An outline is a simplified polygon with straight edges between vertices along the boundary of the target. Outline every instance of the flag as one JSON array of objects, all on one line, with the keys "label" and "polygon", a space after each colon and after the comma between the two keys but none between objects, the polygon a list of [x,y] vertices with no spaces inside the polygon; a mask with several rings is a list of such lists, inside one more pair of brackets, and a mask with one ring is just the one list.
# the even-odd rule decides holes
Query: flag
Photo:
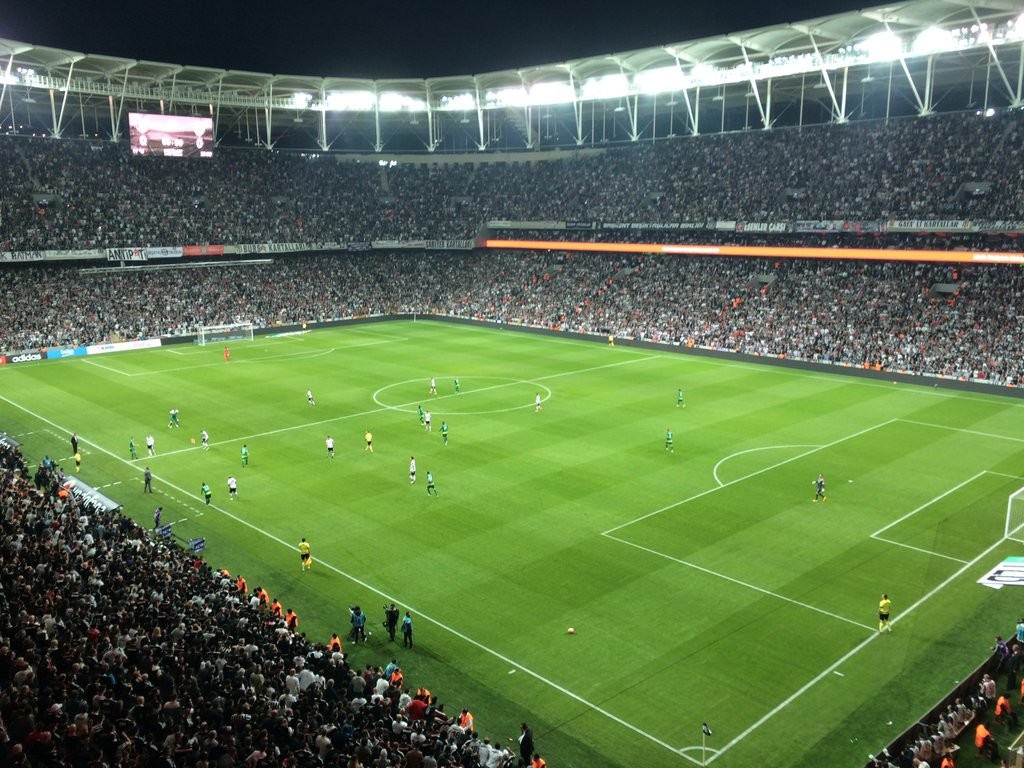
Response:
[{"label": "flag", "polygon": [[712,732],[710,728],[706,722],[702,724],[702,730],[704,734],[708,736],[712,735]]}]

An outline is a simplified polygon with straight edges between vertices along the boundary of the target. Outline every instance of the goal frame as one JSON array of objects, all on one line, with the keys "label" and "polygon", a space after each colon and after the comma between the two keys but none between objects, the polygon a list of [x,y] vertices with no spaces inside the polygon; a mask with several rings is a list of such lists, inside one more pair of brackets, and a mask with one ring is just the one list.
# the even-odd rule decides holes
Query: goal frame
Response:
[{"label": "goal frame", "polygon": [[1017,542],[1024,543],[1024,487],[1022,487],[1008,497],[1005,525],[1004,538]]},{"label": "goal frame", "polygon": [[200,346],[204,346],[210,343],[219,343],[229,341],[253,341],[255,326],[250,322],[204,326],[198,326],[195,343]]}]

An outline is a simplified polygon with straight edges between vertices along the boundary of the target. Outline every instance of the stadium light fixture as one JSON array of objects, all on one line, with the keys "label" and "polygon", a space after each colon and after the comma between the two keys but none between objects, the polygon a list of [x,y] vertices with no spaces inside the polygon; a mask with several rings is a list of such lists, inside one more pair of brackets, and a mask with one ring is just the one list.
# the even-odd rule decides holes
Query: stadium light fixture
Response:
[{"label": "stadium light fixture", "polygon": [[911,52],[916,55],[925,55],[954,50],[956,46],[950,33],[935,27],[928,27],[916,36],[911,45]]},{"label": "stadium light fixture", "polygon": [[292,108],[299,110],[308,108],[312,102],[313,98],[311,94],[302,92],[294,92],[291,97],[292,103]]},{"label": "stadium light fixture", "polygon": [[884,62],[897,60],[902,56],[903,46],[901,39],[893,33],[888,31],[883,31],[872,35],[860,44],[860,49],[866,53],[869,62]]},{"label": "stadium light fixture", "polygon": [[620,98],[629,94],[629,81],[623,73],[617,73],[587,79],[582,82],[580,88],[580,99],[585,100],[596,100]]},{"label": "stadium light fixture", "polygon": [[535,105],[567,104],[575,101],[575,91],[569,82],[544,82],[533,84],[528,90],[528,99],[530,104]]},{"label": "stadium light fixture", "polygon": [[438,101],[437,109],[441,111],[468,111],[476,109],[476,99],[472,93],[466,92],[465,93],[441,96]]},{"label": "stadium light fixture", "polygon": [[525,107],[529,102],[527,91],[524,87],[510,87],[506,88],[486,91],[484,95],[484,108],[490,108]]},{"label": "stadium light fixture", "polygon": [[375,95],[370,91],[338,91],[327,93],[325,101],[325,109],[331,111],[372,111],[376,105]]},{"label": "stadium light fixture", "polygon": [[419,112],[426,111],[427,106],[425,101],[421,99],[397,92],[385,92],[380,95],[378,108],[382,112],[399,112],[403,111],[414,112]]},{"label": "stadium light fixture", "polygon": [[677,66],[668,66],[640,72],[634,76],[634,86],[639,93],[647,95],[652,95],[665,92],[672,92],[684,90],[690,86],[690,80]]}]

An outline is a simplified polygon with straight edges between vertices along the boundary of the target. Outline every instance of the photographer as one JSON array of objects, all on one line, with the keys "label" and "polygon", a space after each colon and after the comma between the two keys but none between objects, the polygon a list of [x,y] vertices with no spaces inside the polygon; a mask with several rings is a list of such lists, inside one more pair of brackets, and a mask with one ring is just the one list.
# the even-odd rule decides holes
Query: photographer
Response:
[{"label": "photographer", "polygon": [[399,618],[400,613],[395,604],[391,603],[389,607],[386,603],[383,607],[385,614],[383,625],[389,635],[391,642],[395,641]]}]

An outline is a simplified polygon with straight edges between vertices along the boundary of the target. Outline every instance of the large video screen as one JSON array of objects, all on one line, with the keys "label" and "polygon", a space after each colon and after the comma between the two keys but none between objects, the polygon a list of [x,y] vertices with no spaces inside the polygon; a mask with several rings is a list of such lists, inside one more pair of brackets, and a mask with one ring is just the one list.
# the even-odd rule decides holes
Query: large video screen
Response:
[{"label": "large video screen", "polygon": [[157,157],[163,156],[174,157],[212,157],[214,146],[213,121],[211,117],[177,116],[129,112],[130,146],[133,155]]}]

